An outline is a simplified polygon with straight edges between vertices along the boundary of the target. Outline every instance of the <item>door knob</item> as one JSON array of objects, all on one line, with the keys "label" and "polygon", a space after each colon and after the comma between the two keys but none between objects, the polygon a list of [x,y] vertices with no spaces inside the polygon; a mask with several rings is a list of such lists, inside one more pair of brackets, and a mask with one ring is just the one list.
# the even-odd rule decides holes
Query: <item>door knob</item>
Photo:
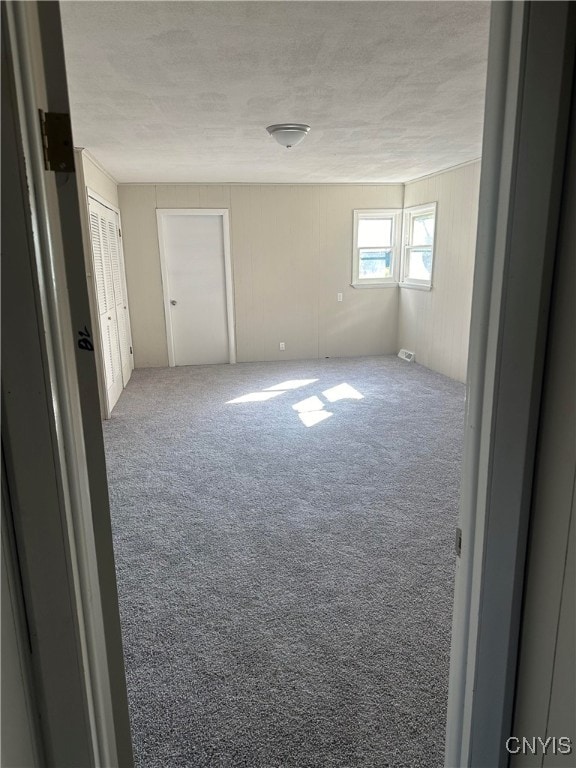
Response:
[{"label": "door knob", "polygon": [[171,305],[176,306],[177,302],[176,300],[172,300],[170,301]]}]

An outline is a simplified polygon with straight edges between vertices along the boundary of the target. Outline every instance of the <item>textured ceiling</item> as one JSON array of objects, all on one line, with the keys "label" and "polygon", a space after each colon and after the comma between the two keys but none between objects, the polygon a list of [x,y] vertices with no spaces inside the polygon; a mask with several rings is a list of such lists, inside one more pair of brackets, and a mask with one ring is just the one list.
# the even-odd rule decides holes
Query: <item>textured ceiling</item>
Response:
[{"label": "textured ceiling", "polygon": [[[75,145],[87,148],[119,182],[403,182],[480,157],[489,23],[489,2],[115,2],[69,0],[61,5]],[[300,146],[287,151],[266,134],[266,125],[282,122],[310,123],[312,132]]]}]

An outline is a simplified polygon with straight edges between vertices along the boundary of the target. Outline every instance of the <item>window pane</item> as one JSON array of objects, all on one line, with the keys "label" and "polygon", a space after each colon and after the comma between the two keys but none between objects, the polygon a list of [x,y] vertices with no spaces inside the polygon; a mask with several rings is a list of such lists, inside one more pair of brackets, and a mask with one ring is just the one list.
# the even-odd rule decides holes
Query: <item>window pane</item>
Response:
[{"label": "window pane", "polygon": [[359,279],[369,279],[386,278],[392,276],[392,250],[362,249],[359,253]]},{"label": "window pane", "polygon": [[432,245],[434,234],[434,220],[435,218],[433,214],[425,214],[412,217],[412,232],[411,245]]},{"label": "window pane", "polygon": [[359,248],[364,248],[380,246],[390,246],[392,233],[392,219],[388,218],[376,219],[372,218],[358,219],[358,242],[357,244]]},{"label": "window pane", "polygon": [[406,276],[409,279],[414,279],[430,281],[431,277],[432,259],[432,248],[424,248],[422,249],[410,249],[407,254],[408,258],[408,268]]}]

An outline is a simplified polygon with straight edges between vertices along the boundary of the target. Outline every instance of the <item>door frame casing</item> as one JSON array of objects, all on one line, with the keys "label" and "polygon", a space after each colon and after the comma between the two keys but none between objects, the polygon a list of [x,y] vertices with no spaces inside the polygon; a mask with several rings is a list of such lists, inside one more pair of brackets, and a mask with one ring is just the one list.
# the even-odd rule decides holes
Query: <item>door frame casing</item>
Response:
[{"label": "door frame casing", "polygon": [[236,364],[235,322],[233,284],[233,276],[231,255],[230,240],[229,209],[173,208],[156,209],[159,248],[162,282],[169,366],[175,367],[174,341],[170,305],[166,251],[164,239],[164,219],[170,216],[222,216],[225,282],[229,364]]},{"label": "door frame casing", "polygon": [[478,234],[471,322],[466,425],[459,524],[462,530],[462,554],[457,560],[450,669],[445,764],[447,768],[508,766],[505,740],[511,734],[517,667],[527,534],[531,511],[533,476],[552,281],[558,231],[574,69],[575,16],[570,2],[505,2],[492,4]]},{"label": "door frame casing", "polygon": [[91,322],[83,250],[78,189],[73,170],[47,170],[38,110],[69,115],[59,3],[26,1],[2,4],[3,62],[3,141],[10,141],[2,169],[3,183],[8,182],[13,193],[6,197],[5,260],[3,317],[8,311],[10,332],[3,341],[2,400],[3,414],[2,441],[24,599],[34,657],[33,670],[47,765],[130,768],[133,762],[98,392],[95,361],[90,346],[78,344],[80,338],[89,338]]}]

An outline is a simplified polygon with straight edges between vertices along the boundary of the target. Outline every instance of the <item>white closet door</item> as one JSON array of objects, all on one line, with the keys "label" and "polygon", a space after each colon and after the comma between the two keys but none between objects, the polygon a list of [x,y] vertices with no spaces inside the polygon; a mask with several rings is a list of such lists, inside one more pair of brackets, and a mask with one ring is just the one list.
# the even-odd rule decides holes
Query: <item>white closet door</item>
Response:
[{"label": "white closet door", "polygon": [[[89,197],[89,210],[93,259],[102,345],[102,355],[109,411],[114,407],[132,370],[127,305],[125,294],[118,234],[117,214]],[[122,345],[128,350],[128,363],[124,371]],[[123,334],[124,342],[120,342]]]},{"label": "white closet door", "polygon": [[132,358],[127,299],[120,248],[118,218],[116,212],[110,211],[107,220],[108,238],[110,253],[114,299],[118,333],[120,358],[123,386],[127,385],[132,369]]},{"label": "white closet door", "polygon": [[114,337],[114,327],[111,311],[113,302],[110,291],[111,287],[110,274],[111,276],[109,251],[107,245],[107,237],[103,237],[101,216],[91,200],[90,205],[90,223],[94,273],[98,303],[102,349],[102,356],[109,411],[113,408],[122,390],[122,384],[115,372],[115,360],[114,347],[118,345]]}]

